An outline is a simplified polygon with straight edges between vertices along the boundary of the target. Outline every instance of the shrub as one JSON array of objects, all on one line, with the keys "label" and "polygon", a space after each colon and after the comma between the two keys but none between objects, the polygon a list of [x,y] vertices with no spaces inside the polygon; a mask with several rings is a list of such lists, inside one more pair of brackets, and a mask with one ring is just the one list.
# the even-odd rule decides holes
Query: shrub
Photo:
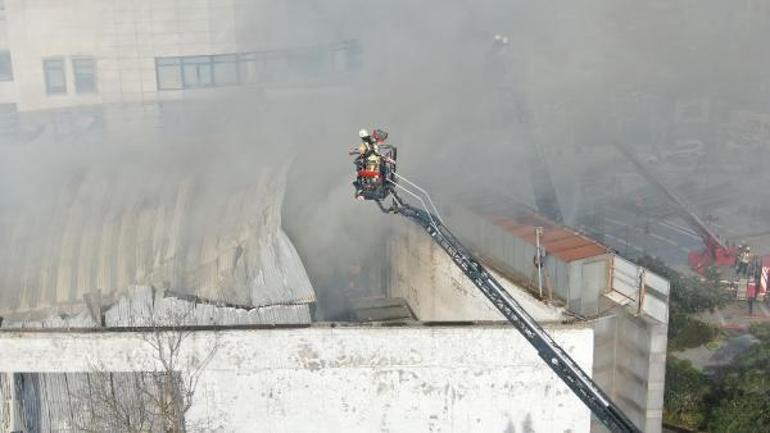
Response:
[{"label": "shrub", "polygon": [[710,342],[716,338],[720,333],[719,328],[683,314],[675,314],[670,317],[669,327],[668,344],[669,350],[674,351],[678,351],[703,345]]},{"label": "shrub", "polygon": [[708,431],[714,433],[770,433],[770,394],[747,393],[727,396],[721,399],[714,409],[709,411],[708,418],[705,424]]},{"label": "shrub", "polygon": [[710,391],[710,385],[707,377],[693,367],[690,361],[680,360],[672,357],[667,360],[664,399],[664,422],[691,428],[698,428],[706,418],[706,399]]},{"label": "shrub", "polygon": [[770,345],[770,323],[753,323],[750,328],[750,333],[762,342]]}]

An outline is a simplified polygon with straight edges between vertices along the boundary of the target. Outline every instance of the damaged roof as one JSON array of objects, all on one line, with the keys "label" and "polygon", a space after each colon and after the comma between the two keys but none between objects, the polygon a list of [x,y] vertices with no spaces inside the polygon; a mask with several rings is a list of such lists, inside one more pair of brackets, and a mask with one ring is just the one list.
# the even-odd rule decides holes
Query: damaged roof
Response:
[{"label": "damaged roof", "polygon": [[577,231],[553,222],[532,210],[527,206],[501,196],[500,194],[490,192],[483,194],[463,197],[459,200],[470,210],[515,236],[531,244],[536,246],[535,231],[537,227],[543,227],[543,235],[542,240],[545,250],[551,255],[564,262],[569,262],[605,254],[611,253],[610,248]]},{"label": "damaged roof", "polygon": [[528,214],[513,216],[502,216],[492,213],[484,215],[497,225],[515,236],[532,244],[536,244],[535,230],[538,226],[543,228],[543,234],[541,240],[546,251],[550,254],[565,262],[569,262],[610,253],[610,249],[603,245],[575,231],[559,226],[536,214]]},{"label": "damaged roof", "polygon": [[137,174],[128,170],[118,173],[83,176],[51,193],[52,200],[38,200],[26,208],[7,210],[0,231],[0,316],[40,310],[55,313],[83,303],[84,295],[98,291],[105,296],[119,297],[132,285],[146,285],[198,296],[209,300],[257,307],[311,303],[315,301],[315,294],[298,253],[282,229],[280,214],[285,178],[285,166],[263,171],[262,177],[245,186],[208,191],[200,180],[160,176],[156,179],[142,179],[143,187],[136,187]]}]

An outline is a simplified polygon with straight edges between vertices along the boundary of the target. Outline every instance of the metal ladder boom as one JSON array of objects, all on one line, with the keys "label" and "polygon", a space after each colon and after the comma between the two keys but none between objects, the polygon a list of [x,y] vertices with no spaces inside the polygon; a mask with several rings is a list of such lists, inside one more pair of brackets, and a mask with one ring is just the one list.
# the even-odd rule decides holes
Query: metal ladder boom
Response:
[{"label": "metal ladder boom", "polygon": [[697,214],[693,206],[676,193],[662,180],[660,176],[653,172],[627,147],[617,142],[612,142],[615,146],[632,164],[640,175],[651,184],[665,195],[677,207],[679,215],[688,222],[691,227],[698,232],[707,248],[712,251],[717,248],[726,251],[727,247],[723,241]]},{"label": "metal ladder boom", "polygon": [[474,284],[528,341],[537,350],[538,354],[548,365],[572,390],[589,408],[594,415],[611,431],[617,433],[642,433],[598,386],[542,328],[504,288],[455,237],[439,219],[426,211],[407,204],[396,198],[394,205],[389,211],[400,214],[412,220],[422,227],[441,248],[451,257],[454,262]]}]

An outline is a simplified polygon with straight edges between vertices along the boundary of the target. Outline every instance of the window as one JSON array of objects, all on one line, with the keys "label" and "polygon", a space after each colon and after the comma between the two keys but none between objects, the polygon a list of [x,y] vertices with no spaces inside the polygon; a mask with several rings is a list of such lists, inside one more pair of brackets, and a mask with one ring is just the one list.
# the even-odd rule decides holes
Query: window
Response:
[{"label": "window", "polygon": [[361,70],[363,63],[363,51],[360,45],[355,41],[353,41],[348,45],[346,50],[347,54],[346,63],[346,71],[353,72]]},{"label": "window", "polygon": [[0,81],[13,81],[13,72],[11,60],[10,53],[9,51],[0,51]]},{"label": "window", "polygon": [[351,72],[360,71],[364,63],[363,58],[363,50],[356,40],[351,42],[347,43],[345,47],[345,52],[347,53],[345,61],[346,71]]},{"label": "window", "polygon": [[332,48],[331,53],[331,68],[336,72],[354,72],[360,69],[363,62],[362,59],[362,50],[358,44],[354,41],[344,43]]},{"label": "window", "polygon": [[237,57],[236,55],[213,55],[214,82],[217,86],[238,84],[239,80]]},{"label": "window", "polygon": [[156,58],[157,90],[173,90],[227,86],[241,84],[287,82],[294,80],[321,79],[330,79],[336,74],[354,71],[360,62],[360,49],[354,41],[322,46],[297,49],[263,51],[244,53],[205,55],[165,57]]},{"label": "window", "polygon": [[343,48],[339,49],[335,49],[331,51],[331,61],[332,67],[335,72],[343,72],[348,70],[348,50]]},{"label": "window", "polygon": [[75,88],[77,93],[93,93],[97,91],[96,80],[96,61],[92,58],[73,58],[72,61],[73,73],[75,81]]},{"label": "window", "polygon": [[327,50],[313,49],[302,53],[293,60],[292,69],[296,70],[299,75],[307,78],[320,77],[329,72],[331,56]]},{"label": "window", "polygon": [[156,59],[156,70],[159,90],[175,90],[189,88],[196,88],[237,84],[239,80],[238,64],[236,55],[217,55],[213,56],[169,57]]},{"label": "window", "polygon": [[60,58],[54,58],[44,59],[43,63],[46,85],[46,90],[49,95],[56,94],[63,94],[67,93],[65,67],[65,63],[64,59],[59,57]]},{"label": "window", "polygon": [[208,87],[213,85],[212,68],[211,56],[195,56],[193,57],[182,57],[183,87],[186,88],[191,88]]},{"label": "window", "polygon": [[276,81],[280,78],[286,78],[293,72],[290,66],[292,56],[291,54],[277,53],[270,53],[264,57],[263,69],[261,71],[261,79],[266,82]]},{"label": "window", "polygon": [[256,53],[251,53],[247,54],[243,54],[239,56],[239,67],[240,81],[243,83],[257,83],[259,76],[259,67],[261,62],[260,59]]},{"label": "window", "polygon": [[183,87],[181,68],[181,60],[177,57],[169,57],[167,58],[157,58],[156,61],[157,85],[159,90],[171,90],[182,89]]}]

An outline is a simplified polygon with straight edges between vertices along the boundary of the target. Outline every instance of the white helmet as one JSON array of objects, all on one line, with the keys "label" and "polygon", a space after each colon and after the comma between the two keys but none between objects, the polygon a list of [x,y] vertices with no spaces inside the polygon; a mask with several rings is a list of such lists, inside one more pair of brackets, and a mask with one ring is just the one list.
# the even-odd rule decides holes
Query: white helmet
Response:
[{"label": "white helmet", "polygon": [[370,133],[365,129],[361,129],[359,132],[359,137],[362,138],[362,139],[370,136]]}]

